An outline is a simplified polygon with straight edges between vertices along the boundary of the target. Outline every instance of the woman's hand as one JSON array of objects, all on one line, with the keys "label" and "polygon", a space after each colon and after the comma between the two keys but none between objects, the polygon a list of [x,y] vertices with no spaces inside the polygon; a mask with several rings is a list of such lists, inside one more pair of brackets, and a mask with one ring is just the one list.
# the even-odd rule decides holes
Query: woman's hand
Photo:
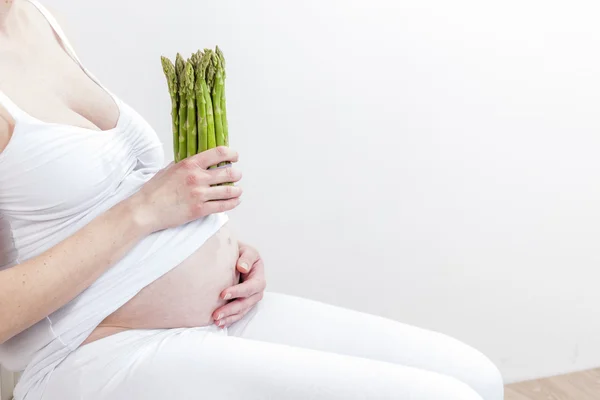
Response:
[{"label": "woman's hand", "polygon": [[238,154],[229,148],[221,146],[189,157],[177,163],[172,163],[159,172],[140,189],[132,198],[135,203],[140,222],[152,232],[181,225],[190,221],[215,213],[224,212],[232,209],[239,205],[242,192],[241,187],[228,185],[218,186],[211,186],[219,183],[238,182],[241,178],[241,172],[231,167],[212,169],[208,168],[223,162],[238,162]]},{"label": "woman's hand", "polygon": [[213,314],[213,318],[217,326],[224,328],[229,326],[239,320],[251,310],[263,297],[266,285],[264,266],[263,262],[257,250],[243,243],[239,242],[239,258],[237,264],[237,268],[241,275],[241,283],[226,289],[221,294],[221,298],[225,300],[232,300],[232,301],[216,310]]}]

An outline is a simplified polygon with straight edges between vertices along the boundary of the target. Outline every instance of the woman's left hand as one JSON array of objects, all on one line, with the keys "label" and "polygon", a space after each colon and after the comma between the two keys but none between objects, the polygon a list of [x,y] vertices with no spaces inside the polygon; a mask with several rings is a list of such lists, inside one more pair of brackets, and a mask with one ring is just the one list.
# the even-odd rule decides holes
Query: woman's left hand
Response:
[{"label": "woman's left hand", "polygon": [[220,296],[223,300],[231,300],[230,302],[214,311],[213,316],[216,325],[222,328],[227,327],[244,317],[263,297],[266,286],[266,282],[263,262],[259,254],[256,249],[239,241],[239,256],[236,267],[240,274],[240,283],[224,290]]}]

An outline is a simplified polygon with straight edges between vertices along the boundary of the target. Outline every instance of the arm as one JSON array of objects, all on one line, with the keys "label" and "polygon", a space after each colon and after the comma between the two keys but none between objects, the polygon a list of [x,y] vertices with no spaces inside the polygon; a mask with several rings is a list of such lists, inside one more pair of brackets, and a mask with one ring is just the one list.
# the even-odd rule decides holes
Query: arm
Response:
[{"label": "arm", "polygon": [[138,210],[135,198],[117,205],[93,221],[75,234],[39,256],[13,267],[0,272],[0,344],[29,327],[71,300],[91,284],[105,271],[117,261],[136,243],[151,232],[149,222]]},{"label": "arm", "polygon": [[237,162],[237,153],[227,148],[220,147],[191,157],[179,163],[171,165],[157,174],[135,194],[101,215],[69,238],[42,254],[13,267],[0,272],[0,344],[31,326],[67,303],[89,286],[105,271],[119,260],[142,238],[155,231],[180,225],[192,220],[211,214],[231,210],[239,204],[240,188],[235,186],[212,186],[220,183],[240,181],[241,174],[233,168],[218,169],[208,171],[208,167],[225,161]]}]

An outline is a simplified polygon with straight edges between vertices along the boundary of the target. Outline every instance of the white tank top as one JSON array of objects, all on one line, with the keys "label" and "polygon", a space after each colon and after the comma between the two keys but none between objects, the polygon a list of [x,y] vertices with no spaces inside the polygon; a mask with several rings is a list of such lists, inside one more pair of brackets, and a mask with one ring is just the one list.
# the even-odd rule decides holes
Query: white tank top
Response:
[{"label": "white tank top", "polygon": [[[26,113],[0,91],[0,103],[15,119],[15,127],[8,145],[0,154],[0,235],[0,269],[9,268],[40,254],[67,238],[105,211],[134,193],[164,166],[162,145],[153,129],[141,116],[105,88],[84,68],[55,20],[46,9],[34,0],[30,0],[48,20],[64,48],[85,73],[114,99],[120,111],[118,122],[113,129],[98,131],[63,124],[43,122]],[[37,400],[42,398],[45,386],[54,368],[83,342],[101,321],[136,295],[140,290],[180,264],[224,225],[228,218],[225,213],[211,215],[176,228],[159,231],[143,239],[124,257],[88,288],[66,305],[0,346],[0,364],[14,371],[24,371],[15,391],[15,400]]]}]

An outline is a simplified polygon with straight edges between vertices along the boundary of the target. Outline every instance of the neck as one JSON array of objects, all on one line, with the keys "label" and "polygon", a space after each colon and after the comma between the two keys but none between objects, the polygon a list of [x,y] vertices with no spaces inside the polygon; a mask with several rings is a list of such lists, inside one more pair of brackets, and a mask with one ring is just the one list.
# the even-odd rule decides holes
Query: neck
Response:
[{"label": "neck", "polygon": [[7,31],[7,22],[12,14],[14,10],[14,4],[17,0],[0,0],[0,31],[5,32]]}]

